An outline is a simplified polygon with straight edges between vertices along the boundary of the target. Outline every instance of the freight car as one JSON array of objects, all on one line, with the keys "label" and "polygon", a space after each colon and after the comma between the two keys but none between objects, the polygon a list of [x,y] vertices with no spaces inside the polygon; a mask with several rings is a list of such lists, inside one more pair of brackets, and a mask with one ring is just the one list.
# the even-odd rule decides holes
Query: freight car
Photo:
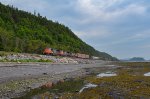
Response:
[{"label": "freight car", "polygon": [[57,55],[62,56],[64,56],[64,54],[63,50],[57,50]]},{"label": "freight car", "polygon": [[90,56],[86,54],[76,53],[66,52],[62,50],[58,50],[50,48],[45,48],[43,52],[43,54],[47,55],[60,56],[74,57],[79,58],[85,59],[89,59],[90,57]]},{"label": "freight car", "polygon": [[64,51],[64,55],[62,56],[73,57],[72,54],[73,53],[67,52]]},{"label": "freight car", "polygon": [[56,56],[58,51],[59,50],[53,49],[52,48],[53,54],[53,56]]},{"label": "freight car", "polygon": [[75,55],[77,58],[88,59],[90,58],[89,55],[86,54],[76,53],[76,55]]},{"label": "freight car", "polygon": [[45,48],[43,52],[43,54],[48,55],[52,55],[57,56],[55,55],[63,56],[64,54],[62,50],[58,50],[50,48]]},{"label": "freight car", "polygon": [[95,60],[99,60],[100,58],[101,57],[92,56],[91,59]]}]

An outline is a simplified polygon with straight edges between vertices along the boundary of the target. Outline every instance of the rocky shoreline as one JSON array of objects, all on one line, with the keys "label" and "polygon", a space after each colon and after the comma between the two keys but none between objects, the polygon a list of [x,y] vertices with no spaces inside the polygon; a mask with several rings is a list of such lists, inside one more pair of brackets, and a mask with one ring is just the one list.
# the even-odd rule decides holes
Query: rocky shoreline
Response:
[{"label": "rocky shoreline", "polygon": [[101,68],[106,66],[104,65],[108,63],[107,62],[101,61],[101,62],[93,64],[63,64],[39,63],[0,63],[0,76],[1,74],[0,81],[0,98],[3,99],[8,99],[22,95],[27,91],[29,91],[32,89],[37,88],[44,85],[48,83],[56,83],[63,80],[73,78],[86,76],[87,74],[91,73],[89,70],[95,67]]},{"label": "rocky shoreline", "polygon": [[35,62],[33,63],[38,62],[47,62],[57,64],[86,64],[98,62],[97,60],[85,59],[78,58],[72,57],[55,56],[45,55],[34,54],[22,53],[9,53],[1,54],[0,52],[0,62],[15,62],[20,63],[31,62]]},{"label": "rocky shoreline", "polygon": [[17,97],[24,94],[25,92],[35,88],[37,88],[46,84],[48,84],[49,87],[51,83],[55,83],[61,81],[65,79],[75,78],[78,77],[85,76],[89,73],[86,68],[102,67],[109,62],[98,60],[83,59],[68,57],[54,56],[40,55],[36,54],[18,53],[6,53],[0,55],[0,98],[3,99],[9,99],[15,97]]},{"label": "rocky shoreline", "polygon": [[[31,90],[45,85],[46,86],[49,84],[54,83],[58,83],[56,82],[62,81],[66,79],[75,78],[77,77],[84,76],[87,74],[84,70],[80,70],[76,71],[68,73],[64,73],[56,75],[49,75],[41,77],[35,78],[27,78],[23,80],[13,80],[9,82],[1,84],[0,85],[0,98],[3,99],[9,99],[21,96],[25,94],[27,92]],[[48,86],[49,88],[50,86],[50,85]]]}]

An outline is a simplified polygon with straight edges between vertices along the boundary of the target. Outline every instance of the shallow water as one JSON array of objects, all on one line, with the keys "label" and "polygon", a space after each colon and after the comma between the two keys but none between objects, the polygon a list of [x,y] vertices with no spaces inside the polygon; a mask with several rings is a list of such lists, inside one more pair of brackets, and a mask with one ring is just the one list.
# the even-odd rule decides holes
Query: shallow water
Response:
[{"label": "shallow water", "polygon": [[106,73],[101,73],[96,76],[98,77],[108,77],[117,76],[117,74],[113,72],[104,72]]},{"label": "shallow water", "polygon": [[145,72],[144,76],[150,76],[150,72],[146,73]]},{"label": "shallow water", "polygon": [[93,84],[89,83],[85,85],[79,92],[80,93],[84,91],[86,89],[90,88],[94,88],[98,86],[98,85]]}]

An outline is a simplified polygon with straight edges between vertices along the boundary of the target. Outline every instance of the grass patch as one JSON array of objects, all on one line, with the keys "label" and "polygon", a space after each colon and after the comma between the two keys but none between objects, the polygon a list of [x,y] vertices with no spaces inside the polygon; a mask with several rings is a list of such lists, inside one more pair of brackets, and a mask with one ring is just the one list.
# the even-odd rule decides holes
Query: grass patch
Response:
[{"label": "grass patch", "polygon": [[58,93],[69,92],[75,92],[80,90],[84,84],[84,80],[80,79],[76,80],[73,80],[67,81],[63,83],[59,83],[50,90],[50,92]]},{"label": "grass patch", "polygon": [[10,52],[0,51],[0,56],[5,56],[13,54],[18,54],[14,52]]}]

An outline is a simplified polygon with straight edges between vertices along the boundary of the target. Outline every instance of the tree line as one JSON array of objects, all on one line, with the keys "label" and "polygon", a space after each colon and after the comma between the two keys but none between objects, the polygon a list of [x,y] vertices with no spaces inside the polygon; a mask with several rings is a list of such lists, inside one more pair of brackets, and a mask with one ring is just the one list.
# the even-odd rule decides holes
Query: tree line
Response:
[{"label": "tree line", "polygon": [[39,12],[36,16],[36,13],[32,14],[32,13],[20,10],[17,8],[8,5],[6,6],[0,3],[0,50],[5,51],[21,52],[30,53],[36,53],[41,54],[43,50],[45,47],[49,47],[57,49],[59,49],[71,52],[89,54],[89,55],[98,56],[104,59],[111,60],[116,60],[116,58],[115,58],[110,55],[106,53],[100,52],[96,50],[92,47],[84,42],[73,33],[69,28],[64,25],[57,22],[53,22],[52,20],[48,20],[47,18],[40,15]]}]

